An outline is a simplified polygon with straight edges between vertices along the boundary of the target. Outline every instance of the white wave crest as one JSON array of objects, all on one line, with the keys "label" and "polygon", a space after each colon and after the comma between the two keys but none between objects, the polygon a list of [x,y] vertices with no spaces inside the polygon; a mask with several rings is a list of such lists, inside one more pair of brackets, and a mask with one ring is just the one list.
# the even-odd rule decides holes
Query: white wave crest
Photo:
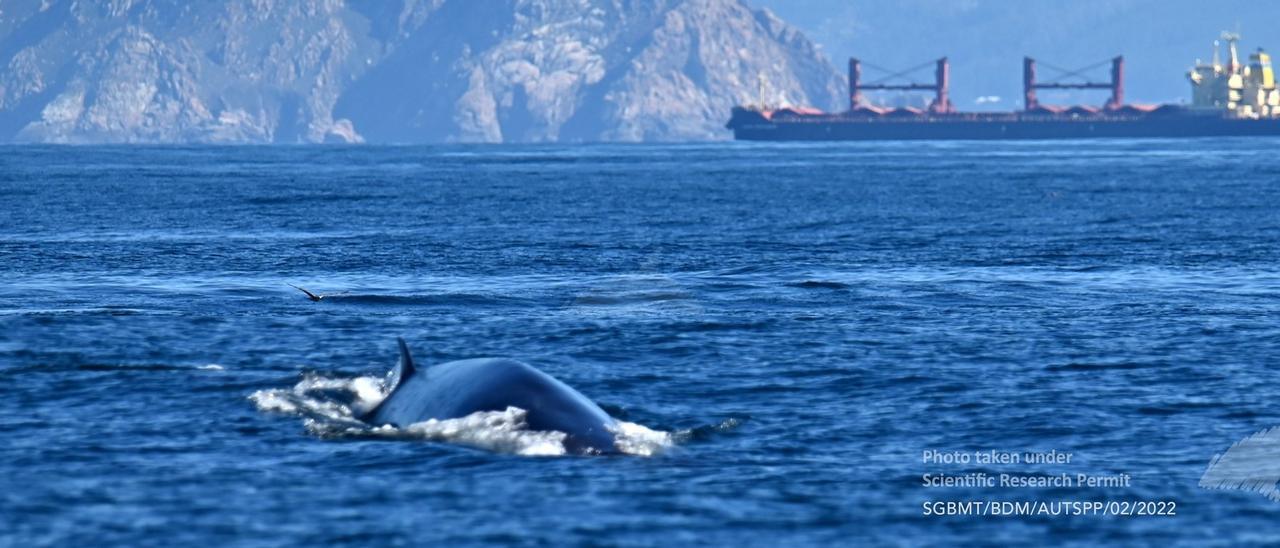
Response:
[{"label": "white wave crest", "polygon": [[381,437],[446,442],[497,452],[529,456],[557,456],[566,454],[564,443],[566,435],[560,432],[533,431],[528,429],[525,410],[509,406],[505,411],[477,412],[461,418],[440,420],[434,419],[412,424],[401,429],[385,426],[372,429],[371,434]]},{"label": "white wave crest", "polygon": [[256,391],[248,397],[262,411],[306,416],[314,420],[338,422],[342,423],[356,421],[356,417],[378,405],[386,395],[383,381],[375,377],[361,377],[342,379],[308,375],[290,389],[272,389]]},{"label": "white wave crest", "polygon": [[[433,441],[462,445],[496,452],[528,456],[558,456],[567,454],[564,444],[566,436],[563,432],[529,430],[527,422],[527,410],[509,406],[506,410],[477,412],[461,418],[439,420],[433,419],[398,428],[388,426],[374,427],[356,418],[376,407],[386,396],[387,385],[384,379],[375,377],[333,378],[308,375],[290,389],[270,389],[256,391],[248,397],[260,411],[302,416],[307,431],[320,437],[363,438]],[[636,423],[618,421],[618,426],[614,431],[616,448],[622,453],[640,456],[654,456],[675,445],[671,433],[651,429]]]},{"label": "white wave crest", "polygon": [[651,456],[659,454],[674,446],[674,440],[672,434],[668,432],[651,429],[640,424],[622,421],[617,421],[617,429],[613,432],[615,436],[615,445],[618,450],[626,454],[641,456]]}]

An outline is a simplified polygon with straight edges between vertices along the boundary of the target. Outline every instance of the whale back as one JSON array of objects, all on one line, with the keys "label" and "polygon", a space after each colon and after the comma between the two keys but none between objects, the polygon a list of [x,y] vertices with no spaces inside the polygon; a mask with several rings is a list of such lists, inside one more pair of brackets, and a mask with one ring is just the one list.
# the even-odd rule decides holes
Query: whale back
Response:
[{"label": "whale back", "polygon": [[614,452],[613,419],[596,404],[568,385],[527,364],[515,360],[488,358],[462,360],[421,368],[415,366],[406,346],[401,340],[401,358],[392,379],[392,390],[380,404],[361,419],[373,425],[388,424],[399,427],[432,419],[440,420],[458,418],[482,411],[502,411],[509,407],[518,407],[525,411],[529,429],[541,431],[558,431],[566,434],[565,448],[574,452]]}]

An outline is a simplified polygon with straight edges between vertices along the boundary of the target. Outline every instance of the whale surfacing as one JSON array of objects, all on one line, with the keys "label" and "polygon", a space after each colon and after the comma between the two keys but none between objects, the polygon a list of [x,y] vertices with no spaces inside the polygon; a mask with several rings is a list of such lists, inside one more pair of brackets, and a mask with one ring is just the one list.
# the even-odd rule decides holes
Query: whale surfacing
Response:
[{"label": "whale surfacing", "polygon": [[581,454],[599,454],[618,453],[614,434],[618,429],[616,421],[597,405],[573,388],[525,363],[509,359],[484,358],[455,361],[421,368],[415,366],[405,341],[399,338],[400,360],[391,378],[392,389],[379,405],[361,417],[363,421],[376,426],[389,425],[400,427],[432,419],[442,420],[460,418],[481,411],[505,411],[509,406],[526,410],[526,420],[530,430],[562,432],[566,435],[564,442],[566,451]]}]

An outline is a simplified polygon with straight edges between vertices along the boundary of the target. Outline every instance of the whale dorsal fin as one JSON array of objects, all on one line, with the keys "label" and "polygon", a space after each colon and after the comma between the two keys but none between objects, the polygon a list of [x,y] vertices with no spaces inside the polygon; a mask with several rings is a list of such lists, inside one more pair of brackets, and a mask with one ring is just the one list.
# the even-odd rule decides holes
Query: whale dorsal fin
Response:
[{"label": "whale dorsal fin", "polygon": [[397,366],[390,381],[391,390],[393,391],[406,379],[412,376],[416,371],[411,354],[404,339],[398,337],[397,339],[400,352],[400,358]]},{"label": "whale dorsal fin", "polygon": [[381,401],[371,409],[359,415],[359,419],[366,422],[371,422],[376,418],[380,409],[392,398],[399,387],[409,378],[414,375],[416,371],[411,354],[403,338],[397,337],[400,354],[400,358],[396,367],[391,371],[387,380],[388,388],[385,395]]}]

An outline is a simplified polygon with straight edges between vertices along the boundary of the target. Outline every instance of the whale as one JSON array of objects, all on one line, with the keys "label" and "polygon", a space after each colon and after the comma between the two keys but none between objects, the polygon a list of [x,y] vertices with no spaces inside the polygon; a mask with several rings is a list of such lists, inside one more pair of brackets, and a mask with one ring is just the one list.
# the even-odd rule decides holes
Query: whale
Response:
[{"label": "whale", "polygon": [[513,359],[497,358],[466,359],[422,367],[416,367],[404,338],[397,338],[400,354],[399,362],[390,374],[388,395],[375,407],[357,418],[373,426],[405,427],[418,422],[461,418],[477,412],[504,411],[511,406],[525,410],[527,427],[536,431],[553,431],[565,434],[563,442],[566,451],[575,454],[618,454],[614,433],[618,431],[618,423],[591,400],[568,385],[528,364]]}]

